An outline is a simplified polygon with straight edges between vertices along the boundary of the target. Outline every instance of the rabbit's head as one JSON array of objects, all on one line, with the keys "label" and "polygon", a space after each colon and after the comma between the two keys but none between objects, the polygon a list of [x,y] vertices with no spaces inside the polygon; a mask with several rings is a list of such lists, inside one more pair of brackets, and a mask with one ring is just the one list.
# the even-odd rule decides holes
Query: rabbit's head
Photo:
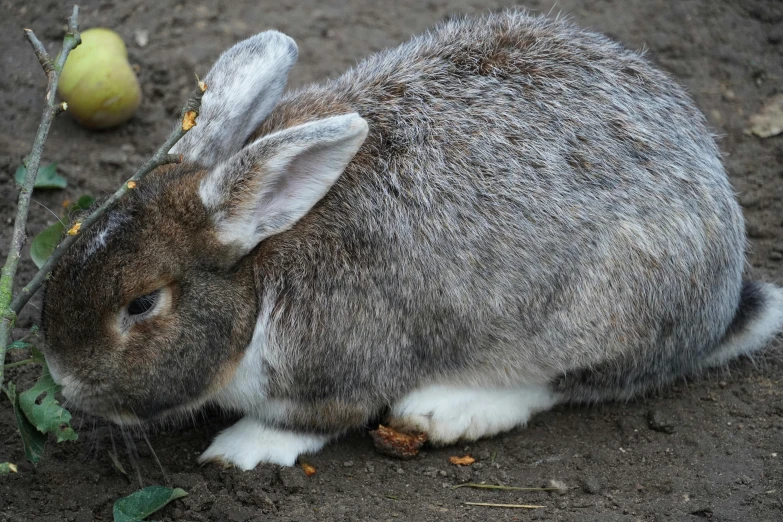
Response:
[{"label": "rabbit's head", "polygon": [[254,268],[257,244],[276,233],[296,233],[292,228],[326,194],[358,150],[368,133],[367,123],[355,112],[294,125],[247,143],[281,97],[289,70],[297,58],[297,47],[291,38],[271,30],[241,42],[224,53],[204,80],[208,84],[197,125],[170,151],[185,156],[182,164],[158,168],[89,228],[58,263],[48,284],[44,307],[45,355],[54,379],[63,385],[63,395],[78,407],[120,422],[137,422],[187,410],[204,402],[229,382],[253,335],[258,313]]}]

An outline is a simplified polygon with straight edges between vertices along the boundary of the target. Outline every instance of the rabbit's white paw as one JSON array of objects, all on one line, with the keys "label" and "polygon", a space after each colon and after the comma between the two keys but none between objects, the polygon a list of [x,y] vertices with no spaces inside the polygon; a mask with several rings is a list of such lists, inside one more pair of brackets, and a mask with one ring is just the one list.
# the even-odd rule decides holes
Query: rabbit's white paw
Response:
[{"label": "rabbit's white paw", "polygon": [[510,389],[481,389],[441,385],[431,385],[412,392],[393,405],[389,424],[397,429],[404,431],[417,431],[426,433],[430,442],[436,444],[449,444],[461,440],[473,440],[494,435],[525,424],[533,413],[547,410],[559,402],[559,397],[546,386],[533,385]]},{"label": "rabbit's white paw", "polygon": [[251,470],[261,463],[269,463],[292,467],[300,454],[318,452],[329,440],[328,435],[302,433],[277,429],[268,426],[261,422],[250,417],[245,417],[218,435],[209,447],[197,460],[202,463],[216,462],[235,466],[242,470]]}]

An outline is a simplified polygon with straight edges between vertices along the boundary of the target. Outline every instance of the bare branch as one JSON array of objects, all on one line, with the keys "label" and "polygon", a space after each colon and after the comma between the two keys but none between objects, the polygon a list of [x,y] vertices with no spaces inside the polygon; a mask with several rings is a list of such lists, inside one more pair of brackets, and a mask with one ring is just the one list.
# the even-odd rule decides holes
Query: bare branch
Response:
[{"label": "bare branch", "polygon": [[15,323],[17,314],[10,306],[14,279],[18,268],[21,249],[26,239],[25,231],[31,198],[40,163],[44,145],[52,122],[58,110],[55,97],[61,71],[69,54],[80,42],[78,27],[79,6],[74,6],[61,50],[53,65],[45,49],[31,30],[25,30],[25,34],[30,42],[42,66],[47,73],[48,81],[45,107],[27,164],[26,176],[20,192],[14,226],[7,258],[0,274],[0,385],[3,381],[3,364],[12,329]]},{"label": "bare branch", "polygon": [[[84,232],[121,198],[136,187],[138,183],[149,173],[159,166],[172,163],[180,163],[183,159],[181,155],[167,153],[188,131],[182,124],[172,132],[168,138],[155,154],[140,167],[134,175],[130,178],[111,196],[107,199],[91,214],[81,222],[80,227],[73,227],[34,277],[17,295],[11,304],[11,310],[18,314],[32,296],[42,285],[49,276],[55,264],[70,246],[82,236]],[[192,116],[194,120],[200,109],[201,99],[206,89],[206,85],[198,85],[183,109],[183,120]]]},{"label": "bare branch", "polygon": [[48,53],[42,43],[38,39],[32,30],[25,28],[23,30],[26,37],[33,49],[47,77],[50,78],[52,73],[54,70],[54,65]]}]

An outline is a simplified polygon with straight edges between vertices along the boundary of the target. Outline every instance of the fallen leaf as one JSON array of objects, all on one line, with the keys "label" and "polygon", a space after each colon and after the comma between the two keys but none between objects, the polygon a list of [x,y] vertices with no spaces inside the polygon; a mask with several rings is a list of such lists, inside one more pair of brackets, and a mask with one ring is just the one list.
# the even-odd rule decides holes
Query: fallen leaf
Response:
[{"label": "fallen leaf", "polygon": [[22,439],[25,455],[29,462],[36,465],[43,455],[47,439],[46,435],[38,431],[27,418],[20,408],[18,395],[14,383],[8,382],[5,390],[9,399],[12,404],[17,423],[17,427]]},{"label": "fallen leaf", "polygon": [[6,462],[2,462],[4,463],[0,463],[0,475],[2,475],[12,473],[17,473],[18,471],[17,465],[12,463]]},{"label": "fallen leaf", "polygon": [[65,226],[59,221],[45,229],[36,236],[30,246],[30,254],[32,259],[38,268],[41,268],[51,255],[54,250],[59,243],[65,231]]},{"label": "fallen leaf", "polygon": [[301,466],[307,477],[315,475],[317,471],[315,467],[305,462],[301,462]]},{"label": "fallen leaf", "polygon": [[750,126],[749,131],[761,138],[768,138],[783,133],[783,94],[778,94],[767,101],[758,113],[749,118]]},{"label": "fallen leaf", "polygon": [[474,463],[475,459],[469,455],[465,455],[464,457],[459,457],[453,456],[448,459],[452,464],[460,466],[468,466]]},{"label": "fallen leaf", "polygon": [[411,458],[417,455],[420,449],[427,440],[427,435],[423,433],[415,434],[405,434],[383,425],[379,425],[378,429],[370,432],[372,439],[377,450],[382,453],[394,457],[404,459]]},{"label": "fallen leaf", "polygon": [[[39,168],[33,188],[50,189],[63,189],[67,187],[67,180],[56,173],[57,163],[51,163],[43,167]],[[15,180],[20,185],[24,184],[27,171],[24,165],[20,165],[15,173]]]},{"label": "fallen leaf", "polygon": [[163,507],[171,501],[187,496],[187,492],[179,488],[170,488],[158,486],[149,486],[116,501],[113,507],[113,516],[115,522],[136,522],[141,521],[150,515]]}]

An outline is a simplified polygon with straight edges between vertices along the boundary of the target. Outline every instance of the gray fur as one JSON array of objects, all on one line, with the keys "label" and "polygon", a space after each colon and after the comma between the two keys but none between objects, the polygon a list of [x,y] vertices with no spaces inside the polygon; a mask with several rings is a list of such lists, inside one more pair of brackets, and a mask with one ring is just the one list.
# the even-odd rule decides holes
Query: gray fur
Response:
[{"label": "gray fur", "polygon": [[[258,316],[257,337],[263,338],[261,388],[271,407],[252,413],[262,421],[300,430],[338,432],[361,425],[413,389],[434,382],[483,386],[517,386],[524,383],[549,384],[568,401],[623,399],[700,371],[722,343],[740,309],[745,240],[743,219],[703,117],[683,90],[639,55],[606,38],[568,24],[513,11],[480,18],[451,20],[397,48],[372,56],[341,77],[285,95],[254,135],[258,138],[337,114],[357,113],[370,124],[367,139],[327,195],[290,229],[266,239],[233,271],[252,270],[252,277],[238,277],[220,284],[254,284],[251,321],[236,327],[246,345]],[[194,236],[196,247],[182,263],[224,271],[204,235]],[[765,286],[765,298],[744,310],[759,317],[779,302]],[[226,195],[243,189],[248,172],[234,172],[224,177]],[[204,294],[213,321],[231,322],[238,304],[228,313]],[[211,366],[235,356],[229,350],[206,358]],[[204,134],[187,146],[204,151],[212,137]],[[236,158],[215,168],[255,168]],[[237,126],[234,144],[246,143],[245,129]],[[743,347],[744,352],[762,347],[769,336]],[[207,211],[213,225],[221,219],[217,206]],[[221,402],[242,409],[239,396]],[[49,296],[49,308],[68,306]],[[54,286],[70,284],[55,273]],[[159,197],[150,189],[147,206]],[[51,337],[52,350],[65,350]],[[755,323],[744,316],[738,327]],[[63,263],[84,263],[76,256]],[[203,162],[212,168],[216,155]]]},{"label": "gray fur", "polygon": [[208,89],[203,96],[201,109],[196,126],[171,149],[171,153],[183,154],[187,160],[210,166],[227,159],[243,146],[253,128],[260,124],[273,108],[282,94],[286,84],[288,72],[298,58],[298,48],[291,38],[277,31],[269,30],[243,41],[224,52],[204,79]]}]

